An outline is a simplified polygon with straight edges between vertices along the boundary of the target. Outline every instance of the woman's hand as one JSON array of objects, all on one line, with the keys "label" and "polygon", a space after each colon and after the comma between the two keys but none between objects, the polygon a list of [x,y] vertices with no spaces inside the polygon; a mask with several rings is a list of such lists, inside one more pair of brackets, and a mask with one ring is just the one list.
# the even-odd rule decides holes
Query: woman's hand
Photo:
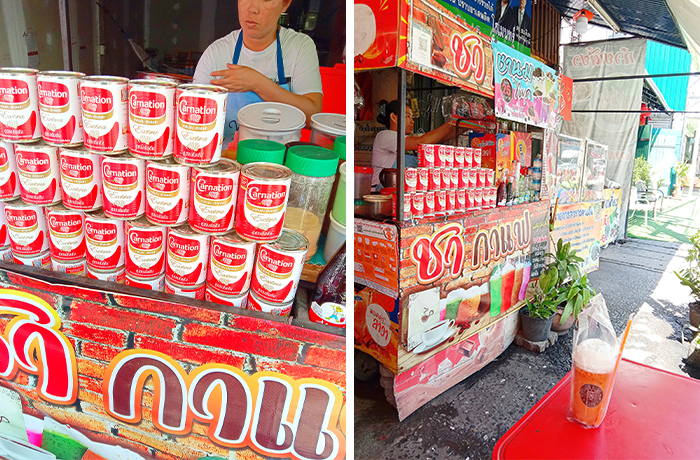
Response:
[{"label": "woman's hand", "polygon": [[211,81],[211,84],[223,87],[232,92],[239,92],[256,91],[260,82],[268,79],[257,71],[249,67],[231,64],[227,64],[228,69],[212,72],[211,77],[223,77]]}]

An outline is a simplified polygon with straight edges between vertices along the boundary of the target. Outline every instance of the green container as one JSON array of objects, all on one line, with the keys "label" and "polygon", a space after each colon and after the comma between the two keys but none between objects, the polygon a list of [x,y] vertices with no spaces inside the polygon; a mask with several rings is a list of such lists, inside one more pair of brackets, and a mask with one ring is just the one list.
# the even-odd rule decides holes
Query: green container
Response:
[{"label": "green container", "polygon": [[295,173],[303,176],[316,177],[326,177],[333,176],[337,173],[339,160],[336,153],[328,149],[312,145],[299,145],[288,148],[287,157],[285,165]]},{"label": "green container", "polygon": [[253,139],[247,139],[238,143],[236,160],[243,165],[251,163],[262,162],[280,164],[284,164],[284,159],[286,148],[283,144],[274,141]]},{"label": "green container", "polygon": [[346,159],[346,136],[344,135],[336,138],[333,149],[339,156],[339,158],[343,161],[347,160]]},{"label": "green container", "polygon": [[340,177],[331,214],[336,221],[346,227],[346,163],[344,163],[339,167]]}]

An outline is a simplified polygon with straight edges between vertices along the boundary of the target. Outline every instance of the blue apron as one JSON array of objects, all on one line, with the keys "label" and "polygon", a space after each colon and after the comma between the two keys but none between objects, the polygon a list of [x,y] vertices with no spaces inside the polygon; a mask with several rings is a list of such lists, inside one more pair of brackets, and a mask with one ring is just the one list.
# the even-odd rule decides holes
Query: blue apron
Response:
[{"label": "blue apron", "polygon": [[[233,140],[238,129],[237,117],[239,110],[246,106],[254,103],[263,102],[263,99],[256,93],[251,90],[246,92],[229,92],[226,104],[226,122],[224,134],[224,148]],[[278,28],[276,41],[277,45],[277,68],[279,85],[285,90],[290,91],[290,86],[286,81],[280,38]],[[243,43],[242,30],[238,37],[232,61],[233,66],[238,64]]]}]

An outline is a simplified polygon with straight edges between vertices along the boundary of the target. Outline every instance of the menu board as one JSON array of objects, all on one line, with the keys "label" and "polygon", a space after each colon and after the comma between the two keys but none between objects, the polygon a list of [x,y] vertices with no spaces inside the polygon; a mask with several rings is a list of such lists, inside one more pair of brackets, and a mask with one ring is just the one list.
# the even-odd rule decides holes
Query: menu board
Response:
[{"label": "menu board", "polygon": [[[552,233],[552,245],[560,239],[565,243],[571,243],[571,248],[576,251],[576,255],[580,257],[585,261],[580,265],[582,272],[586,273],[598,269],[601,246],[601,239],[603,228],[603,200],[598,202],[578,203],[559,207],[556,215],[554,227]],[[555,253],[556,248],[551,246],[549,252]]]},{"label": "menu board", "polygon": [[398,298],[399,294],[398,277],[399,260],[398,255],[398,232],[395,225],[360,219],[355,218],[354,223],[354,236],[355,240],[354,247],[355,254],[354,261],[354,274],[356,282],[375,289],[384,294]]},{"label": "menu board", "polygon": [[545,256],[548,247],[549,233],[549,226],[548,213],[545,213],[539,216],[534,215],[531,222],[532,227],[531,252],[531,279],[538,278],[542,273],[546,267]]},{"label": "menu board", "polygon": [[605,183],[605,173],[608,147],[587,140],[586,145],[586,153],[582,179],[581,198],[581,202],[598,201],[603,199],[603,191]]},{"label": "menu board", "polygon": [[556,177],[552,196],[551,198],[553,203],[558,196],[560,205],[576,203],[580,201],[580,194],[581,174],[584,158],[584,151],[585,141],[571,137],[559,135],[559,149],[557,158]]}]

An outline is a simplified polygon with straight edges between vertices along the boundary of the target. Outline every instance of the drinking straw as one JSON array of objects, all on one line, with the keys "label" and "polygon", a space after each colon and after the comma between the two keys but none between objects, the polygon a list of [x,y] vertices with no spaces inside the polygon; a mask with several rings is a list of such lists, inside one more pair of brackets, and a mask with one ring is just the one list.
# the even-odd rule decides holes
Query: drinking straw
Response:
[{"label": "drinking straw", "polygon": [[[621,341],[619,352],[613,372],[613,376],[611,380],[608,399],[608,404],[610,399],[614,382],[619,364],[621,359],[623,350],[631,328],[632,323],[634,318],[634,314],[629,316],[628,322]],[[602,419],[607,411],[601,411],[598,415],[595,425],[596,427],[602,423]]]}]

